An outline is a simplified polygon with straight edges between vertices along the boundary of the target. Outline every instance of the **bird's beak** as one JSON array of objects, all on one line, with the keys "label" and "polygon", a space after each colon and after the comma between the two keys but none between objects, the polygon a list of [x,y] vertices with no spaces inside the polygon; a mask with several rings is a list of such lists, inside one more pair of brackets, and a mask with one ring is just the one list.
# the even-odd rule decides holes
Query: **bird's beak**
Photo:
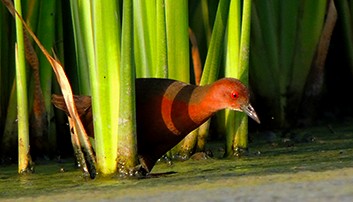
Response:
[{"label": "bird's beak", "polygon": [[260,124],[260,121],[254,109],[251,105],[252,104],[248,104],[248,105],[241,106],[241,110],[245,113],[251,118],[256,121],[256,122]]}]

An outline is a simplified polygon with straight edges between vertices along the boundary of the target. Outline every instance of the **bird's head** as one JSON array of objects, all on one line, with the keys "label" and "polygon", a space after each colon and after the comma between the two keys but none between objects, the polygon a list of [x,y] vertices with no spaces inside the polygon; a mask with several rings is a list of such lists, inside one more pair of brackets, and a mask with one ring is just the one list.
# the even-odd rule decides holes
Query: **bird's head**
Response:
[{"label": "bird's head", "polygon": [[212,85],[212,91],[216,92],[213,94],[213,98],[217,103],[220,109],[225,108],[229,109],[243,112],[247,114],[247,115],[258,123],[261,123],[254,109],[251,105],[249,99],[250,101],[250,94],[246,86],[238,80],[233,78],[224,78],[217,81]]}]

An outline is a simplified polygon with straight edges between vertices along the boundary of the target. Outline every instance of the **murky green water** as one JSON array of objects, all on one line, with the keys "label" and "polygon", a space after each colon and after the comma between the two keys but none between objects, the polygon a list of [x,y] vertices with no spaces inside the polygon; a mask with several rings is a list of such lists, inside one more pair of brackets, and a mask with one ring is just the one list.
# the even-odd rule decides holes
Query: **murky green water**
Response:
[{"label": "murky green water", "polygon": [[[38,201],[54,201],[83,200],[88,201],[103,200],[148,201],[186,201],[241,200],[274,199],[283,199],[289,197],[297,200],[302,196],[317,199],[333,196],[343,199],[353,199],[353,122],[344,124],[320,127],[303,130],[290,131],[291,135],[279,135],[269,138],[259,134],[254,136],[254,141],[250,146],[250,155],[239,159],[220,159],[222,152],[221,144],[215,144],[209,145],[215,155],[214,159],[202,160],[190,160],[183,162],[177,162],[170,166],[164,163],[160,163],[153,169],[153,173],[159,173],[176,172],[143,179],[121,179],[114,177],[107,179],[100,179],[90,180],[83,177],[80,170],[76,169],[71,161],[64,163],[47,162],[35,165],[35,174],[24,176],[17,175],[17,165],[12,166],[0,167],[0,200],[20,200],[27,201],[31,199]],[[66,172],[61,172],[62,168]]]}]

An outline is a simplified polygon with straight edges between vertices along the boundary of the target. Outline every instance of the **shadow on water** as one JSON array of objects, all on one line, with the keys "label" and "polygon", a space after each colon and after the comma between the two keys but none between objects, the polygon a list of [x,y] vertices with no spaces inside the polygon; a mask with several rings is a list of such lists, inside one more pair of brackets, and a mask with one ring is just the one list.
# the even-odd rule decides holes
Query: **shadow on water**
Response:
[{"label": "shadow on water", "polygon": [[150,194],[157,193],[161,190],[181,190],[193,184],[201,187],[197,189],[204,189],[210,186],[214,186],[218,183],[228,182],[235,183],[241,178],[247,183],[252,184],[251,180],[277,174],[283,174],[290,175],[307,171],[320,172],[345,168],[353,167],[353,130],[352,123],[333,126],[334,133],[325,127],[319,127],[295,130],[293,133],[311,135],[310,141],[293,140],[289,145],[287,136],[279,135],[270,141],[265,139],[258,134],[253,136],[253,141],[250,145],[249,155],[238,158],[222,159],[223,151],[223,143],[209,143],[208,148],[214,153],[214,158],[203,160],[190,160],[182,162],[175,162],[171,165],[161,162],[152,170],[152,174],[145,178],[123,179],[117,177],[105,178],[99,178],[92,180],[84,178],[80,170],[74,167],[73,160],[68,159],[64,162],[37,162],[34,174],[23,176],[17,175],[17,165],[0,166],[0,198],[12,199],[22,197],[41,197],[60,196],[62,200],[71,199],[73,193],[78,198],[87,194],[96,194],[97,199],[101,198],[100,194],[105,194],[103,197],[125,195],[131,192],[144,193],[147,189]]}]

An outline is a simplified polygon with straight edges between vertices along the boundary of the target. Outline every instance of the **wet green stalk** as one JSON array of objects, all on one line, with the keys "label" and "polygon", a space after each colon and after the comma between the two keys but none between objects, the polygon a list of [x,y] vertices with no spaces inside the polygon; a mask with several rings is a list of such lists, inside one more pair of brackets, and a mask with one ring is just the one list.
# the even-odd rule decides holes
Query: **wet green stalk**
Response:
[{"label": "wet green stalk", "polygon": [[212,33],[210,45],[207,55],[201,80],[200,85],[204,85],[209,84],[213,82],[217,79],[219,71],[219,67],[221,63],[221,60],[223,52],[222,50],[225,31],[227,24],[229,8],[230,2],[225,0],[221,0],[218,7],[215,22]]},{"label": "wet green stalk", "polygon": [[210,43],[210,42],[212,34],[212,28],[209,17],[209,6],[207,0],[201,0],[202,14],[202,16],[204,27],[206,37],[207,47]]},{"label": "wet green stalk", "polygon": [[[241,6],[239,1],[231,1],[229,13],[228,25],[228,29],[226,37],[227,40],[225,58],[226,63],[225,66],[225,77],[240,78],[238,73],[240,68],[240,55],[239,55],[241,27]],[[239,115],[234,111],[230,110],[225,110],[225,124],[226,146],[226,156],[232,155],[234,152],[234,142],[235,134],[239,127],[236,123],[235,115]]]},{"label": "wet green stalk", "polygon": [[73,26],[73,31],[75,43],[75,47],[77,68],[78,83],[80,94],[86,95],[90,95],[91,93],[89,69],[94,67],[94,48],[92,28],[91,9],[91,2],[84,0],[71,0],[70,4]]},{"label": "wet green stalk", "polygon": [[155,35],[154,28],[156,26],[148,24],[150,19],[155,19],[155,8],[151,4],[156,3],[153,1],[146,1],[134,0],[133,3],[133,25],[134,33],[133,37],[134,43],[134,59],[136,66],[136,73],[137,77],[151,77],[152,73],[154,67],[152,58],[153,54],[153,46],[154,41],[152,36]]},{"label": "wet green stalk", "polygon": [[[21,3],[23,7],[23,15],[26,22],[31,28],[32,30],[36,30],[39,19],[40,12],[40,8],[41,0],[32,0],[30,1],[22,1]],[[48,3],[51,4],[51,2]]]},{"label": "wet green stalk", "polygon": [[[240,40],[239,64],[239,65],[236,77],[246,85],[248,85],[249,75],[249,59],[250,37],[250,33],[251,11],[251,0],[244,0],[243,5],[243,10]],[[235,116],[235,124],[234,126],[236,129],[233,145],[233,148],[248,148],[248,116],[243,113],[236,113]]]},{"label": "wet green stalk", "polygon": [[165,0],[165,11],[167,39],[167,43],[168,71],[168,78],[174,79],[186,82],[189,82],[190,78],[189,71],[189,48],[188,25],[188,4],[186,0],[175,1],[173,0]]},{"label": "wet green stalk", "polygon": [[[228,0],[221,0],[219,3],[216,16],[215,23],[213,27],[213,30],[211,38],[210,44],[207,55],[200,83],[200,85],[204,85],[209,84],[213,82],[217,79],[221,62],[223,51],[223,42],[226,28],[228,19],[228,15],[230,3]],[[210,119],[207,122],[201,125],[198,137],[198,150],[204,150],[205,142],[208,133],[208,129],[210,124]]]},{"label": "wet green stalk", "polygon": [[160,0],[156,1],[156,0],[147,1],[133,0],[134,32],[133,36],[134,40],[134,58],[136,70],[136,77],[149,77],[166,78],[168,75],[167,52],[166,26],[165,7],[165,0]]},{"label": "wet green stalk", "polygon": [[[18,173],[24,173],[30,171],[30,165],[31,163],[29,145],[29,124],[28,113],[27,90],[27,85],[26,72],[24,46],[23,36],[23,32],[22,23],[16,15],[16,35],[17,39],[16,58],[16,75],[17,97],[17,107],[18,113],[17,111],[18,129]],[[20,0],[16,0],[14,3],[16,9],[21,15],[21,4]]]},{"label": "wet green stalk", "polygon": [[157,23],[156,28],[157,29],[156,34],[156,41],[157,45],[156,46],[156,50],[155,59],[157,60],[156,65],[156,70],[154,73],[155,77],[167,78],[168,74],[168,69],[167,48],[166,27],[166,22],[164,4],[165,0],[157,0],[156,9],[157,15],[156,19]]},{"label": "wet green stalk", "polygon": [[[56,0],[50,1],[41,1],[40,6],[40,12],[38,17],[36,34],[46,49],[50,51],[53,47],[55,43],[55,34],[56,30],[54,24],[55,24]],[[38,54],[39,64],[40,62],[40,68],[41,88],[43,93],[45,106],[46,110],[48,114],[48,120],[50,116],[49,114],[52,106],[51,102],[52,86],[52,75],[53,71],[48,61],[43,54]]]},{"label": "wet green stalk", "polygon": [[92,18],[95,53],[95,66],[90,68],[90,73],[92,96],[92,101],[93,117],[96,151],[97,166],[99,171],[104,175],[107,175],[115,173],[117,169],[117,154],[118,124],[116,124],[119,117],[119,94],[120,85],[119,80],[120,54],[120,32],[117,18],[119,11],[117,1],[111,0],[103,2],[96,0],[92,2]]},{"label": "wet green stalk", "polygon": [[136,166],[138,161],[137,156],[137,147],[136,124],[135,92],[135,68],[133,62],[133,29],[132,25],[133,19],[133,13],[132,0],[124,0],[123,3],[122,34],[121,53],[121,61],[120,76],[121,80],[120,87],[120,102],[119,121],[118,144],[118,158],[119,172],[125,173],[132,170]]}]

